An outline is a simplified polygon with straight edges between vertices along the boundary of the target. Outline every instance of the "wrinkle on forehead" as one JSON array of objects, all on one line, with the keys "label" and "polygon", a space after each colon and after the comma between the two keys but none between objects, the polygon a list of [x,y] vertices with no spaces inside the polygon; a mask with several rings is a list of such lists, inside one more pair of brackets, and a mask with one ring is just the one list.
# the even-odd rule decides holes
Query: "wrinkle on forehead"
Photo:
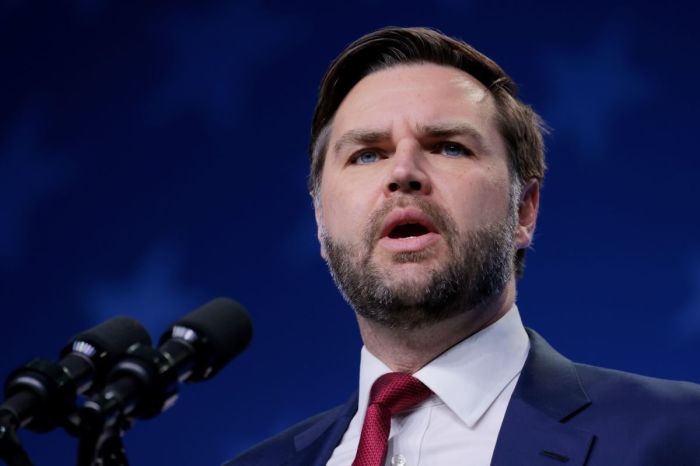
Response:
[{"label": "wrinkle on forehead", "polygon": [[501,141],[492,122],[495,111],[495,99],[486,86],[469,74],[455,67],[426,63],[393,66],[373,73],[360,80],[341,103],[334,117],[334,122],[329,137],[330,149],[338,155],[338,148],[351,140],[355,141],[360,134],[377,139],[386,139],[396,124],[408,124],[415,132],[422,127],[435,127],[443,125],[450,127],[472,127],[470,133],[479,135],[484,142],[483,147],[492,146],[495,150]]}]

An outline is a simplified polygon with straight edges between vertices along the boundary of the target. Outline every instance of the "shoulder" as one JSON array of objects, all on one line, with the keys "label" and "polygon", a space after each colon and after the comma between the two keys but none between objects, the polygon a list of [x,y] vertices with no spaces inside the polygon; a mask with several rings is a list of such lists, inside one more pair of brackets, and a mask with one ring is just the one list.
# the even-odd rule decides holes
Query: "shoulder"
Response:
[{"label": "shoulder", "polygon": [[624,398],[643,399],[648,402],[658,402],[663,404],[694,403],[700,402],[700,385],[690,382],[663,379],[578,363],[574,363],[580,378],[582,382],[591,392],[610,395],[624,393]]},{"label": "shoulder", "polygon": [[677,420],[686,419],[698,424],[697,416],[700,411],[700,385],[691,382],[667,380],[610,369],[574,363],[581,383],[594,405],[615,411],[624,410],[635,412],[635,408],[644,407],[643,412],[639,416],[659,415],[655,422],[670,418]]},{"label": "shoulder", "polygon": [[528,330],[531,342],[531,350],[514,395],[558,423],[593,435],[595,442],[589,457],[591,465],[608,464],[650,465],[670,464],[679,465],[699,464],[688,460],[700,458],[700,444],[697,433],[700,428],[700,385],[688,382],[666,380],[610,369],[572,362],[557,352],[541,337],[533,331]]},{"label": "shoulder", "polygon": [[297,450],[295,439],[301,434],[316,426],[321,428],[326,427],[332,423],[337,417],[344,406],[339,406],[330,410],[317,414],[298,423],[278,434],[260,443],[245,451],[233,459],[223,464],[222,466],[251,466],[277,464],[282,464],[285,459],[295,454]]},{"label": "shoulder", "polygon": [[642,403],[649,409],[669,409],[696,406],[700,401],[700,385],[689,382],[668,380],[574,362],[561,355],[555,350],[537,333],[528,329],[531,344],[530,353],[524,368],[522,377],[525,390],[545,394],[551,397],[560,396],[573,391],[579,392],[578,400],[589,399],[594,404],[607,404],[611,406],[627,407]]},{"label": "shoulder", "polygon": [[626,464],[654,465],[661,464],[699,464],[691,461],[700,461],[700,444],[697,433],[700,428],[700,385],[687,382],[666,380],[614,370],[579,364],[575,364],[582,384],[591,401],[590,406],[572,419],[570,424],[585,428],[595,427],[597,439],[593,455],[598,458],[616,454],[621,444],[630,445],[625,451]]}]

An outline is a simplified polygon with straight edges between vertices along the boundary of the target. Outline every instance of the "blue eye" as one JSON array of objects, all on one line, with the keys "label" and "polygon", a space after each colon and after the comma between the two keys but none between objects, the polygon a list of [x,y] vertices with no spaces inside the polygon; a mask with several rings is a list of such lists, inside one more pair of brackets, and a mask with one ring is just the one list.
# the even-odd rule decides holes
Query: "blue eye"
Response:
[{"label": "blue eye", "polygon": [[439,152],[445,156],[454,157],[458,157],[472,154],[470,151],[460,144],[456,143],[445,143],[439,146]]},{"label": "blue eye", "polygon": [[363,151],[356,156],[354,162],[361,165],[373,163],[379,160],[379,155],[374,151]]},{"label": "blue eye", "polygon": [[439,145],[435,148],[435,152],[444,155],[448,157],[465,157],[473,154],[473,152],[468,149],[461,144],[454,142],[445,142]]}]

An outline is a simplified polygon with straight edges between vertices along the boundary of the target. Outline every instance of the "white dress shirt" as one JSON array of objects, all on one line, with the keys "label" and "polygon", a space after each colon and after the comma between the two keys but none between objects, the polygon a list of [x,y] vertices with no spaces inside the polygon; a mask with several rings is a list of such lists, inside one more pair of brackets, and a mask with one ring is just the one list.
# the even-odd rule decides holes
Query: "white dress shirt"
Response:
[{"label": "white dress shirt", "polygon": [[[433,395],[415,408],[392,418],[385,466],[432,466],[455,465],[486,466],[490,464],[498,434],[510,399],[529,351],[529,340],[521,321],[517,307],[515,305],[501,319],[448,350],[413,375],[433,391]],[[326,466],[350,466],[355,456],[365,415],[371,386],[378,377],[392,371],[364,347],[361,351],[358,410]]]}]

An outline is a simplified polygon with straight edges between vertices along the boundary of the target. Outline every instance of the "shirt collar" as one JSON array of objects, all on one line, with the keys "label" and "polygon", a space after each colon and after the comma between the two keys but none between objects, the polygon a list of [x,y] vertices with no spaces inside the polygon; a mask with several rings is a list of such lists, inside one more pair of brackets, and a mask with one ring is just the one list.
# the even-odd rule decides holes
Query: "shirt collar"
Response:
[{"label": "shirt collar", "polygon": [[[521,321],[517,306],[513,305],[511,309],[497,321],[449,349],[413,375],[420,380],[470,428],[474,426],[509,383],[520,374],[529,350],[529,340]],[[373,355],[363,346],[361,353],[359,399],[359,412],[363,416],[367,406],[371,387],[375,380],[382,375],[392,371],[385,364]]]}]

